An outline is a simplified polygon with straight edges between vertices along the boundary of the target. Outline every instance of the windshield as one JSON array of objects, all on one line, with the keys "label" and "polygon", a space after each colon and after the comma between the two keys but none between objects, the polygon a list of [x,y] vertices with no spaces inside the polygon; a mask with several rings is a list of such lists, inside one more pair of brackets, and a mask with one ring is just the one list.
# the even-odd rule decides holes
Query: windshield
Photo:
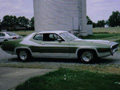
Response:
[{"label": "windshield", "polygon": [[79,38],[68,32],[63,32],[65,33],[60,33],[60,36],[66,40],[69,41],[74,41],[75,39],[79,39]]}]

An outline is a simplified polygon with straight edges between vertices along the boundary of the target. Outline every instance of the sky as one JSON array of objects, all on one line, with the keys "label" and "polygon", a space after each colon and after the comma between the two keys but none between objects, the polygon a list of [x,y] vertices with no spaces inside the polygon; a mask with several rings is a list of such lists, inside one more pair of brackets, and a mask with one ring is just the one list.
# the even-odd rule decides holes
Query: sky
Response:
[{"label": "sky", "polygon": [[120,13],[120,0],[87,0],[87,14],[90,18],[92,21],[97,22],[99,20],[108,20],[109,16],[112,15],[113,10],[114,11],[119,11]]},{"label": "sky", "polygon": [[[87,14],[93,22],[97,22],[99,20],[107,20],[114,10],[115,11],[120,11],[120,0],[86,0],[87,2]],[[33,5],[33,0],[0,0],[0,19],[2,19],[4,15],[14,15],[18,17],[20,16],[24,16],[30,19],[34,16]]]}]

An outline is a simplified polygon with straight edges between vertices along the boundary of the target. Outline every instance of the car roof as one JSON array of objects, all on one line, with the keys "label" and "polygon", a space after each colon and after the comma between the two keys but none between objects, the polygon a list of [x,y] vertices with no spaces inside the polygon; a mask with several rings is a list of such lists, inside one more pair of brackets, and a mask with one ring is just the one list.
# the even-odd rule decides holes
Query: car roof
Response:
[{"label": "car roof", "polygon": [[58,33],[68,32],[66,31],[41,31],[37,33],[53,33],[60,34]]}]

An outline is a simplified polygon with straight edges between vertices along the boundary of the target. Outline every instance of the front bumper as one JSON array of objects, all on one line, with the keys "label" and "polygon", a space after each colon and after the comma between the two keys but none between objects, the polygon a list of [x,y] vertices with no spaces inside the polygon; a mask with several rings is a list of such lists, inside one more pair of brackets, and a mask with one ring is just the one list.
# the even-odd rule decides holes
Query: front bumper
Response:
[{"label": "front bumper", "polygon": [[114,44],[116,45],[112,45],[110,48],[111,55],[112,55],[117,51],[119,50],[119,44]]},{"label": "front bumper", "polygon": [[[112,55],[115,55],[113,54],[119,50],[119,45],[117,44],[113,44],[115,45],[111,45],[111,47],[106,49],[102,51],[102,49],[97,49],[98,53],[98,57],[104,57]],[[104,48],[103,47],[103,49],[104,49]]]}]

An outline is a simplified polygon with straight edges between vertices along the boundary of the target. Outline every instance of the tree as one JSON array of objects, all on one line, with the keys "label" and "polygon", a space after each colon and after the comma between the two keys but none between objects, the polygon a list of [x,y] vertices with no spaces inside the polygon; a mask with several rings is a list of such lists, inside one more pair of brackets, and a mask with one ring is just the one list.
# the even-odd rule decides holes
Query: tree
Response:
[{"label": "tree", "polygon": [[34,17],[32,17],[30,21],[30,26],[33,31],[34,29]]},{"label": "tree", "polygon": [[92,20],[87,16],[87,24],[93,24]]},{"label": "tree", "polygon": [[108,24],[111,28],[112,27],[120,26],[120,12],[118,11],[114,11],[116,12],[112,12],[112,14],[109,18],[108,20]]},{"label": "tree", "polygon": [[0,31],[1,29],[1,18],[0,20]]},{"label": "tree", "polygon": [[1,24],[1,18],[0,20],[0,26]]},{"label": "tree", "polygon": [[99,20],[96,25],[98,27],[104,27],[105,25],[105,21],[103,20]]},{"label": "tree", "polygon": [[2,26],[7,28],[9,30],[15,29],[15,28],[17,21],[17,17],[15,16],[10,15],[9,17],[9,15],[5,15],[3,18],[3,20],[1,24]]},{"label": "tree", "polygon": [[94,23],[93,21],[93,28],[97,27],[97,23]]},{"label": "tree", "polygon": [[29,19],[28,19],[24,16],[20,17],[22,16],[18,17],[17,24],[18,25],[22,27],[28,27],[29,25]]}]

